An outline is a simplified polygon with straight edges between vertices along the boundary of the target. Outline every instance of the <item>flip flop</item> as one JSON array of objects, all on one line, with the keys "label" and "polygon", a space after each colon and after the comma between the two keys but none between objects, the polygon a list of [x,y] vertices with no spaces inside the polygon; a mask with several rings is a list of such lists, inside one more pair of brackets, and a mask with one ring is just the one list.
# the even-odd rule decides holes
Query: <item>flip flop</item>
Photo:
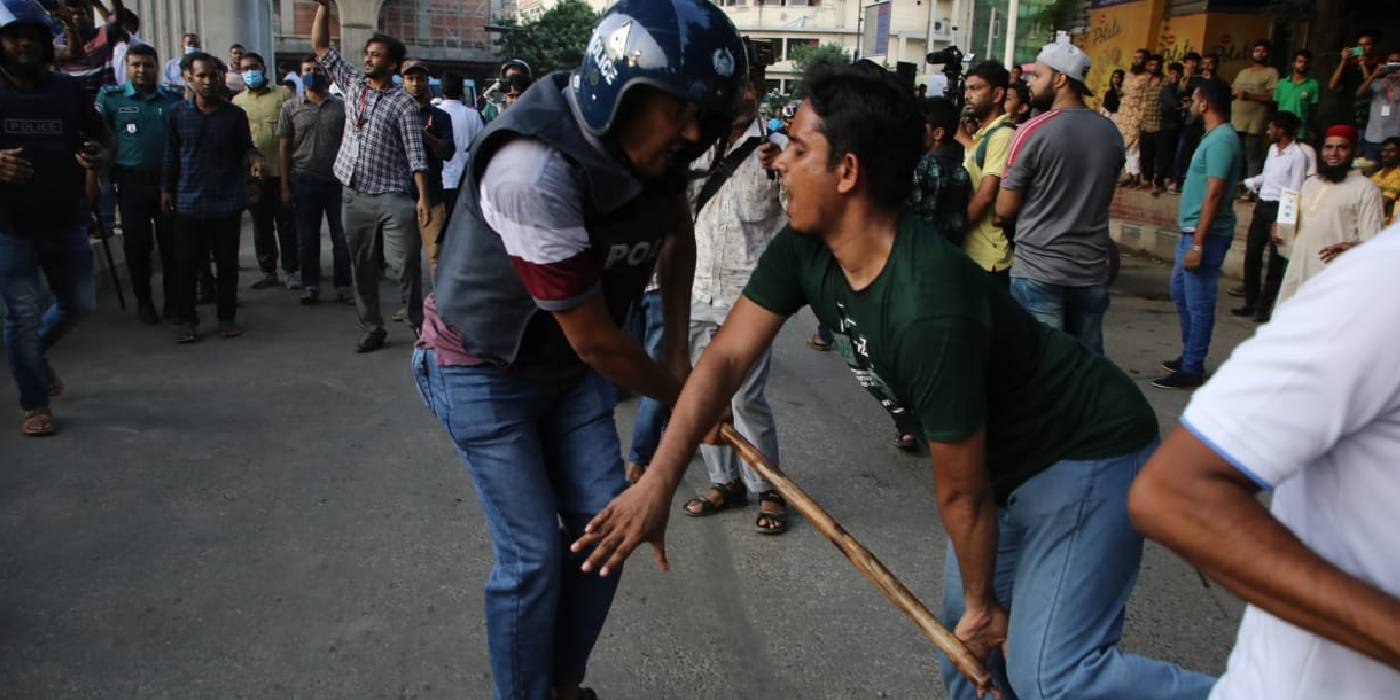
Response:
[{"label": "flip flop", "polygon": [[[736,489],[732,490],[723,484],[713,483],[709,489],[713,491],[717,491],[722,495],[719,504],[703,496],[689,499],[683,506],[683,512],[692,517],[700,517],[713,515],[731,508],[747,505],[748,499],[747,490],[741,485]],[[694,511],[690,508],[697,504],[700,510]]]}]

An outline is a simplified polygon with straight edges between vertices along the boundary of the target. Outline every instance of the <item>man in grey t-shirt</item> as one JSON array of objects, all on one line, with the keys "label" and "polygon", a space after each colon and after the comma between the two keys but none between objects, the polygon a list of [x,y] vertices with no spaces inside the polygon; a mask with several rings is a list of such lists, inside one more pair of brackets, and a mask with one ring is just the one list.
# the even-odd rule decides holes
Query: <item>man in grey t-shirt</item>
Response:
[{"label": "man in grey t-shirt", "polygon": [[995,213],[1003,220],[1016,219],[1010,292],[1014,299],[1041,322],[1074,335],[1095,351],[1102,353],[1102,319],[1109,302],[1107,290],[1111,244],[1109,237],[1109,207],[1125,154],[1122,138],[1111,121],[1084,106],[1083,96],[1092,94],[1082,80],[1089,69],[1089,57],[1062,37],[1042,50],[1030,75],[1031,106],[1047,111],[1019,127],[1010,148]]}]

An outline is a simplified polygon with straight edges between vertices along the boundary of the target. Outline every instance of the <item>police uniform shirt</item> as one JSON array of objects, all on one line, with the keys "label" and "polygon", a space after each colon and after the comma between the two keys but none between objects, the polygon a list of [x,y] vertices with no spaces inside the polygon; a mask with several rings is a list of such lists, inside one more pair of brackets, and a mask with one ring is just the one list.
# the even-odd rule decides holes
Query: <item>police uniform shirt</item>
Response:
[{"label": "police uniform shirt", "polygon": [[163,152],[167,137],[168,114],[183,98],[177,93],[159,87],[151,93],[141,93],[131,82],[124,85],[110,85],[103,88],[97,100],[97,108],[114,137],[116,146],[113,165],[119,167],[157,176],[161,171]]}]

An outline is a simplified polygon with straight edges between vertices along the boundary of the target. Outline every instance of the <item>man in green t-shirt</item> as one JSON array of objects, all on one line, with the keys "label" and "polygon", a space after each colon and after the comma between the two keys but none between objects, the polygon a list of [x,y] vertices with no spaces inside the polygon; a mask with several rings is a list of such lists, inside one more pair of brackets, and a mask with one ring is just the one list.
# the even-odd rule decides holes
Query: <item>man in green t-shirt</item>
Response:
[{"label": "man in green t-shirt", "polygon": [[1300,49],[1294,53],[1291,72],[1288,78],[1280,81],[1275,88],[1273,98],[1277,105],[1278,110],[1291,113],[1298,117],[1301,123],[1296,138],[1300,141],[1306,141],[1311,137],[1310,126],[1313,114],[1319,102],[1320,85],[1316,79],[1308,75],[1311,61],[1311,52],[1306,49]]},{"label": "man in green t-shirt", "polygon": [[[865,61],[855,66],[822,68],[807,78],[810,96],[796,115],[788,146],[775,164],[788,194],[789,226],[773,240],[717,337],[690,376],[646,475],[594,519],[574,551],[598,544],[583,568],[607,576],[642,542],[652,542],[658,564],[665,568],[664,531],[672,498],[692,453],[788,317],[808,304],[843,346],[854,375],[893,413],[916,418],[930,446],[940,518],[949,538],[944,587],[943,616],[976,657],[990,660],[1001,689],[1026,697],[1050,688],[1067,697],[1158,699],[1205,698],[1214,679],[1159,661],[1122,653],[1115,648],[1142,553],[1142,539],[1129,522],[1125,498],[1132,479],[1157,444],[1157,418],[1126,374],[1073,338],[1036,322],[999,284],[941,236],[936,226],[901,210],[918,157],[923,129],[917,102],[889,73]],[[969,700],[977,691],[945,659],[941,672],[952,699]],[[1004,645],[1005,660],[991,653]]]}]

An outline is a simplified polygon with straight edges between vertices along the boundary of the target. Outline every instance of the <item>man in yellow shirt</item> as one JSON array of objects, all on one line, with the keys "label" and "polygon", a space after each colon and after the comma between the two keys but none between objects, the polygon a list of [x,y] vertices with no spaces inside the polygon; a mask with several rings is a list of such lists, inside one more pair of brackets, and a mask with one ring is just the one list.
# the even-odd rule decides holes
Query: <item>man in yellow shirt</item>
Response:
[{"label": "man in yellow shirt", "polygon": [[972,67],[966,75],[964,119],[956,137],[964,149],[964,165],[975,188],[967,210],[968,232],[964,242],[964,250],[973,261],[996,278],[1003,287],[1009,286],[1009,272],[1013,258],[1009,239],[994,210],[1007,155],[1015,128],[1002,108],[1009,81],[1009,72],[997,61],[984,61]]},{"label": "man in yellow shirt", "polygon": [[246,112],[253,144],[262,157],[263,167],[256,173],[250,191],[250,211],[254,226],[255,252],[263,276],[251,285],[254,290],[281,285],[277,272],[280,251],[282,267],[287,276],[287,288],[300,289],[296,231],[292,210],[281,203],[281,165],[278,127],[282,104],[292,98],[294,94],[285,86],[269,81],[263,57],[253,52],[244,52],[240,58],[238,67],[246,89],[234,96],[233,103]]},{"label": "man in yellow shirt", "polygon": [[1371,179],[1381,191],[1383,202],[1383,220],[1386,226],[1397,222],[1396,209],[1397,200],[1400,199],[1400,137],[1391,137],[1382,142],[1380,157],[1380,169],[1372,175]]}]

